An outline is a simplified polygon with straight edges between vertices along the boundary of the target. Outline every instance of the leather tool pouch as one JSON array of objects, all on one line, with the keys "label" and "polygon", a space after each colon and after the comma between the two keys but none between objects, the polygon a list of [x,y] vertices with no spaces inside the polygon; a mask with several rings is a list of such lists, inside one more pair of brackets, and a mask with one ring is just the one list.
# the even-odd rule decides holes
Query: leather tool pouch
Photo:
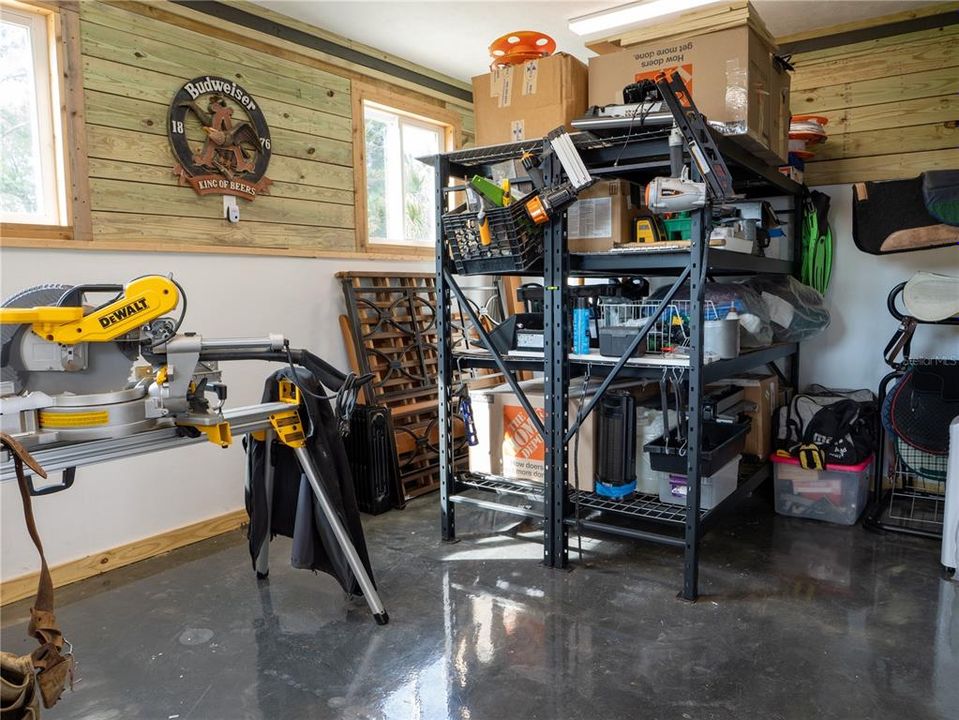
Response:
[{"label": "leather tool pouch", "polygon": [[52,708],[59,699],[67,683],[72,681],[73,659],[72,652],[62,650],[65,642],[54,615],[53,584],[33,515],[30,490],[22,468],[25,463],[36,475],[46,478],[45,471],[20,443],[4,433],[0,433],[0,444],[10,452],[14,462],[28,531],[40,555],[41,568],[36,599],[32,608],[28,634],[39,642],[39,647],[30,654],[21,656],[6,652],[0,653],[0,714],[3,720],[34,720],[39,717],[41,700],[45,708]]}]

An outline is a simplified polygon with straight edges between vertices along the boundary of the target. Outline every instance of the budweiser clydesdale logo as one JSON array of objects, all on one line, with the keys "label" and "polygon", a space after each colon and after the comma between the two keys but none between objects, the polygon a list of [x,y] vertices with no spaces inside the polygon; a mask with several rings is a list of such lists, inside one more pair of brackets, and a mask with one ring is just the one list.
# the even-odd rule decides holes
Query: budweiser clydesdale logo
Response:
[{"label": "budweiser clydesdale logo", "polygon": [[271,155],[271,144],[269,130],[262,112],[252,97],[240,86],[233,81],[218,77],[205,76],[188,81],[176,94],[169,109],[168,135],[177,163],[173,169],[181,185],[190,185],[200,195],[235,195],[252,201],[260,194],[267,192],[272,181],[265,175]]}]

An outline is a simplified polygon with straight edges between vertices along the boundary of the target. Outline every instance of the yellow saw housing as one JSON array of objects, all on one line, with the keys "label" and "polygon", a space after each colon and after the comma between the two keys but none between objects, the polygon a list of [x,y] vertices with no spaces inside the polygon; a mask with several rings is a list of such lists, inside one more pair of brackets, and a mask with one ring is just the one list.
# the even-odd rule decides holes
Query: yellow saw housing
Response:
[{"label": "yellow saw housing", "polygon": [[162,276],[146,276],[132,281],[125,286],[122,294],[116,300],[85,315],[82,307],[64,307],[0,308],[0,324],[31,324],[34,332],[47,341],[68,345],[84,342],[109,342],[134,330],[174,309],[179,301],[179,293],[174,281]]}]

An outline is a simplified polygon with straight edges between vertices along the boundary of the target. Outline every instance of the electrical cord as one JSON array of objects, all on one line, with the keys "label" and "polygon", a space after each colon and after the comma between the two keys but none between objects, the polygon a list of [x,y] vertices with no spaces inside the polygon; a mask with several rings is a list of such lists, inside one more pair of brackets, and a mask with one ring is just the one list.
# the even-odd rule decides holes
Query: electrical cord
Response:
[{"label": "electrical cord", "polygon": [[[357,375],[352,372],[347,373],[340,386],[333,395],[329,396],[324,394],[314,392],[302,386],[298,378],[288,341],[283,344],[291,374],[291,380],[302,393],[317,400],[324,400],[334,403],[333,411],[337,424],[338,433],[343,437],[349,433],[351,415],[356,407],[360,388]],[[314,418],[310,417],[311,429],[307,436],[312,436]],[[309,406],[304,404],[307,413],[309,416]]]},{"label": "electrical cord", "polygon": [[642,111],[639,123],[640,127],[644,125],[646,118],[651,110],[652,106],[652,102],[648,102],[644,99],[638,108],[634,109],[630,116],[630,121],[627,130],[627,134],[622,146],[612,166],[618,167],[623,154],[632,137],[633,128],[637,113]]}]

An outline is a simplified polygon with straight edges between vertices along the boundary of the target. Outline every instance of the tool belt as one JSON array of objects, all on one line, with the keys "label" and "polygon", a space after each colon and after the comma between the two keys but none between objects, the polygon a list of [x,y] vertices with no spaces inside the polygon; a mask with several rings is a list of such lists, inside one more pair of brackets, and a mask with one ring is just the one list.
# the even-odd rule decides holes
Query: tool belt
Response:
[{"label": "tool belt", "polygon": [[[27,656],[0,651],[0,716],[5,720],[36,720],[40,715],[39,700],[46,709],[53,707],[59,699],[68,681],[72,683],[73,659],[71,646],[64,639],[55,618],[53,584],[33,514],[30,491],[23,469],[24,463],[37,475],[46,479],[46,472],[20,443],[4,433],[0,433],[0,443],[10,451],[14,461],[27,529],[40,555],[41,567],[36,597],[27,634],[39,641],[39,647]],[[65,643],[69,649],[64,652]]]}]

